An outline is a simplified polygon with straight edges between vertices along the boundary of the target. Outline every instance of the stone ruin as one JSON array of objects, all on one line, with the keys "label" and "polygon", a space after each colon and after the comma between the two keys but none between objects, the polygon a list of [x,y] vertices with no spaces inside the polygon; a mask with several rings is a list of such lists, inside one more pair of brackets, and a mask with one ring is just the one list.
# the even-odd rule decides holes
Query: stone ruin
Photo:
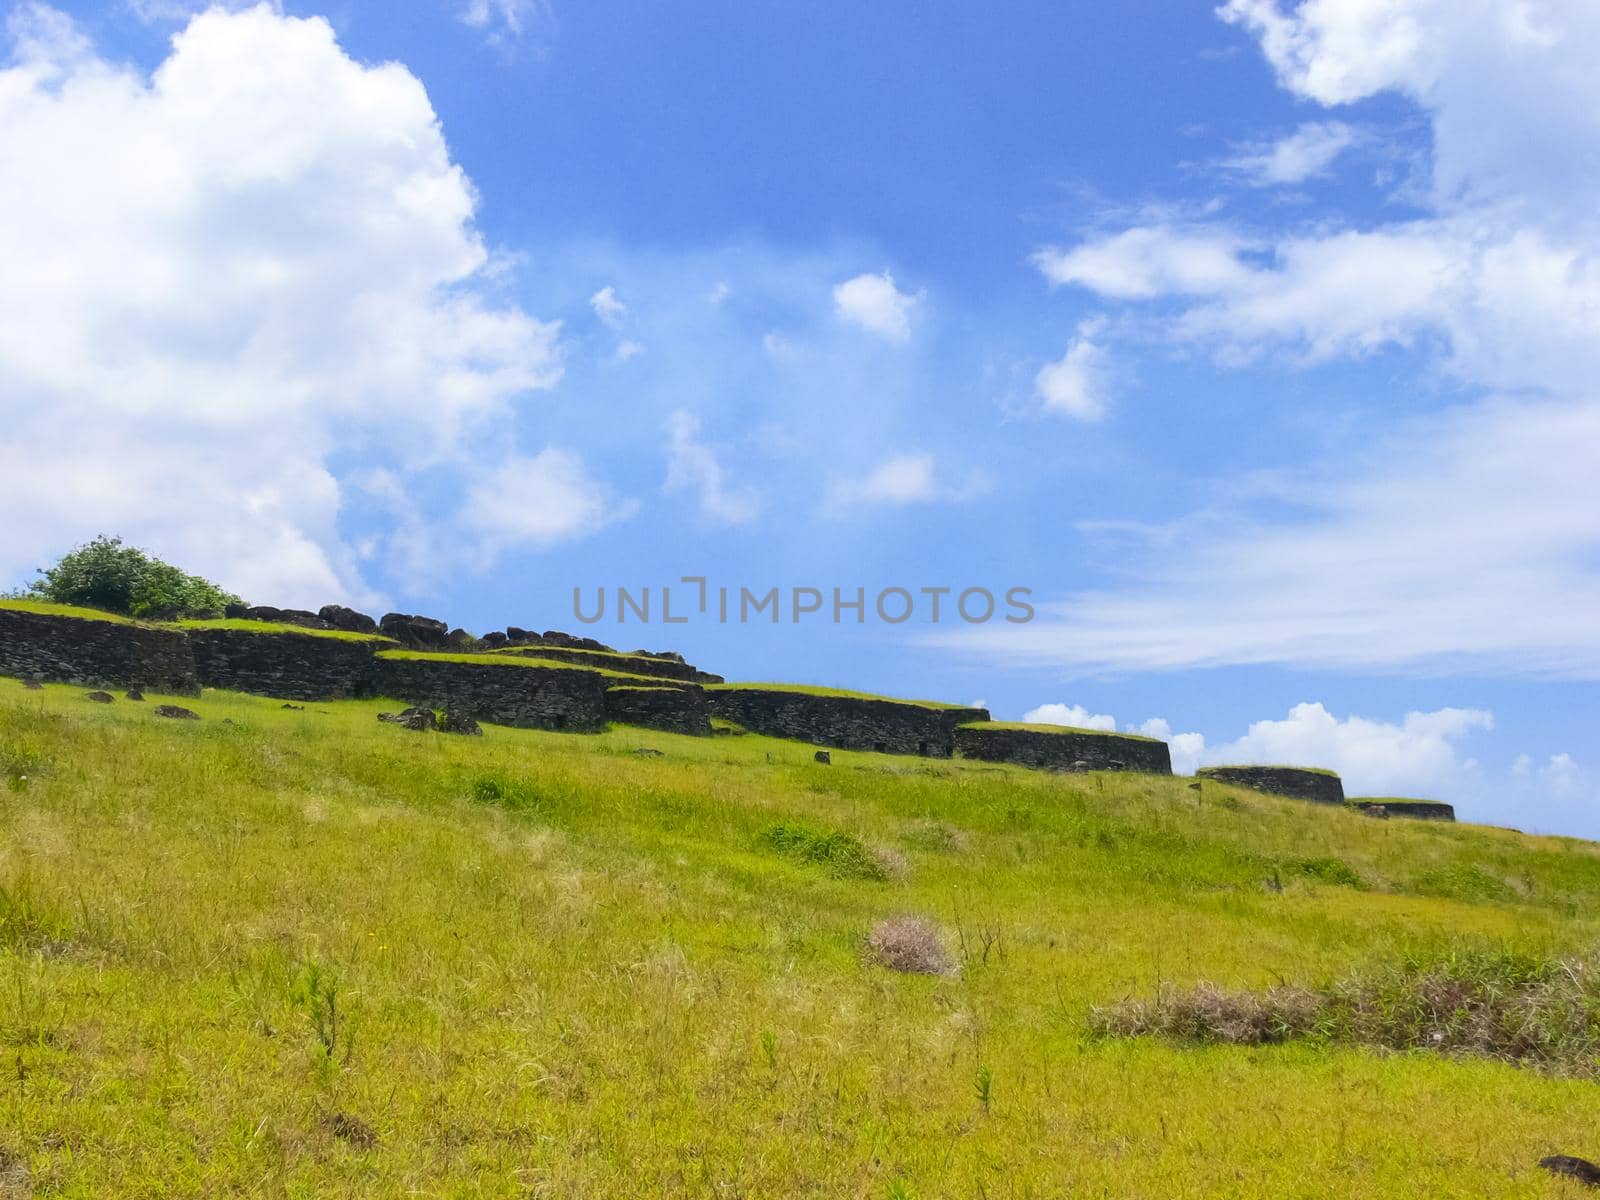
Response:
[{"label": "stone ruin", "polygon": [[[832,748],[937,758],[955,757],[1058,771],[1119,771],[1171,774],[1169,747],[1156,739],[1090,730],[993,722],[985,709],[781,684],[729,683],[668,651],[619,651],[598,641],[552,630],[537,634],[514,626],[479,638],[429,617],[389,612],[379,620],[339,605],[309,611],[232,605],[225,620],[156,625],[95,612],[0,602],[0,674],[98,688],[128,688],[188,696],[210,687],[304,702],[379,696],[496,725],[593,733],[618,723],[695,736],[744,731]],[[1338,775],[1308,768],[1248,766],[1204,767],[1197,778],[1327,804],[1346,803]],[[1449,804],[1382,797],[1350,803],[1375,815],[1454,820]]]}]

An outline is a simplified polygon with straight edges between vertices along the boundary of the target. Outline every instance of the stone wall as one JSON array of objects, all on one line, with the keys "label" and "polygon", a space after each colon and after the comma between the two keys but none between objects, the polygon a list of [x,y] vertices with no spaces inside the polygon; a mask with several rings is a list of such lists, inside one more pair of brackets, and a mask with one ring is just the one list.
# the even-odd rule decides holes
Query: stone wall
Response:
[{"label": "stone wall", "polygon": [[605,678],[596,672],[554,666],[546,668],[516,660],[504,661],[485,655],[480,663],[453,657],[403,657],[384,651],[375,657],[374,689],[379,695],[430,708],[454,707],[486,722],[519,727],[584,732],[600,731],[606,725]]},{"label": "stone wall", "polygon": [[117,621],[38,613],[0,607],[0,674],[98,687],[134,687],[160,693],[197,695],[199,687],[189,643],[182,632]]},{"label": "stone wall", "polygon": [[909,702],[861,696],[819,694],[753,686],[729,685],[705,689],[712,714],[761,734],[838,748],[947,758],[954,752],[954,728],[967,722],[988,720],[988,711],[975,708],[943,708]]},{"label": "stone wall", "polygon": [[711,736],[710,710],[704,693],[698,689],[622,685],[608,688],[605,694],[606,716],[610,721],[694,736]]},{"label": "stone wall", "polygon": [[687,683],[706,684],[723,682],[722,677],[702,671],[688,663],[652,655],[626,655],[555,646],[538,646],[499,651],[502,655],[533,658],[570,663],[574,665]]},{"label": "stone wall", "polygon": [[393,643],[375,640],[365,641],[296,633],[197,628],[187,631],[199,679],[204,686],[255,693],[284,699],[315,700],[350,698],[369,694],[375,686],[375,650]]},{"label": "stone wall", "polygon": [[1025,728],[1000,724],[973,724],[955,729],[955,747],[963,758],[1009,763],[1035,768],[1065,770],[1122,770],[1156,774],[1171,774],[1170,754],[1166,743],[1150,739],[1048,726]]},{"label": "stone wall", "polygon": [[1427,820],[1453,822],[1456,818],[1453,806],[1443,802],[1397,798],[1355,798],[1347,802],[1353,807],[1363,810],[1382,810],[1382,815]]},{"label": "stone wall", "polygon": [[1268,793],[1327,804],[1343,804],[1345,799],[1341,780],[1337,775],[1308,769],[1289,767],[1248,765],[1207,767],[1197,771],[1197,778],[1203,781],[1217,781]]}]

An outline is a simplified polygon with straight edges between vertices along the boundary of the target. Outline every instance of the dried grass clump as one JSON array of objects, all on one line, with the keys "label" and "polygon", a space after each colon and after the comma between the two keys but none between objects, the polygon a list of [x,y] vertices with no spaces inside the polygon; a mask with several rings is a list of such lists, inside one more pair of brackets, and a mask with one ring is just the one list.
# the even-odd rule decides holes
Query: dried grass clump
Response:
[{"label": "dried grass clump", "polygon": [[902,915],[881,920],[874,925],[867,938],[867,953],[872,961],[889,969],[904,973],[942,975],[951,973],[953,965],[937,928],[932,922],[918,916]]},{"label": "dried grass clump", "polygon": [[1600,970],[1590,958],[1550,959],[1509,951],[1457,947],[1439,954],[1402,956],[1318,989],[1277,987],[1256,993],[1229,991],[1209,984],[1143,1001],[1132,1001],[1092,1011],[1091,1028],[1105,1036],[1157,1035],[1194,1043],[1269,1044],[1301,1037],[1397,1050],[1422,1050],[1489,1057],[1564,1075],[1600,1078]]}]

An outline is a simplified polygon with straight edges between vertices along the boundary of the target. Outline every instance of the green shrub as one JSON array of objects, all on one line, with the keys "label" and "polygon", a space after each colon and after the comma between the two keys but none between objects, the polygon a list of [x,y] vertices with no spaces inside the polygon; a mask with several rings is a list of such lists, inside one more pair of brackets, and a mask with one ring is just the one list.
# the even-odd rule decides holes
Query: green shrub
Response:
[{"label": "green shrub", "polygon": [[241,602],[239,597],[198,576],[190,575],[138,549],[124,544],[121,538],[102,535],[64,555],[56,565],[40,572],[42,577],[28,585],[27,595],[59,604],[82,606],[135,617],[220,616],[227,605]]},{"label": "green shrub", "polygon": [[762,832],[761,840],[769,848],[791,859],[825,867],[835,878],[858,878],[882,881],[888,878],[889,870],[875,853],[852,835],[838,831],[822,833],[793,824],[774,824]]}]

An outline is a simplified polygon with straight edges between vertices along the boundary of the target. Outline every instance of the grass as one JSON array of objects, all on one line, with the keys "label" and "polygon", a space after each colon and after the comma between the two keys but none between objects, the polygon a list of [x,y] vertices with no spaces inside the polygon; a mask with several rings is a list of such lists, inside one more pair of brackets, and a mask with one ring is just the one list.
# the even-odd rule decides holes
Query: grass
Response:
[{"label": "grass", "polygon": [[1448,807],[1447,803],[1436,800],[1402,797],[1350,797],[1345,801],[1349,805],[1360,807],[1383,805],[1396,805],[1400,804],[1416,806],[1429,806]]},{"label": "grass", "polygon": [[982,731],[986,730],[1022,732],[1046,735],[1063,734],[1111,737],[1128,740],[1153,742],[1161,740],[1138,734],[1086,728],[1032,723],[981,721],[962,724],[959,728]]},{"label": "grass", "polygon": [[1308,766],[1283,764],[1220,764],[1199,768],[1196,773],[1203,776],[1212,774],[1219,771],[1246,769],[1283,770],[1322,775],[1337,778],[1338,774],[1333,770]]},{"label": "grass", "polygon": [[[1058,1197],[1522,1197],[1562,1195],[1535,1164],[1546,1153],[1593,1153],[1597,1082],[1476,1052],[1378,1051],[1338,1036],[1249,1043],[1095,1036],[1094,1010],[1208,987],[1247,997],[1335,982],[1425,979],[1402,968],[1476,954],[1536,965],[1581,960],[1600,937],[1600,846],[1480,827],[1388,822],[1212,783],[1113,773],[1070,775],[834,750],[831,768],[812,763],[813,747],[761,737],[702,739],[623,727],[588,736],[486,727],[482,739],[416,735],[375,721],[391,700],[282,704],[219,691],[181,699],[202,721],[159,721],[144,703],[85,704],[81,689],[0,682],[0,1176],[45,1197]],[[891,970],[881,923],[906,921],[950,956],[943,974]],[[901,861],[881,878],[835,871],[832,856],[790,850],[840,838]],[[1524,976],[1484,974],[1498,988]]]},{"label": "grass", "polygon": [[728,682],[720,684],[703,685],[707,691],[765,691],[790,693],[802,695],[885,702],[934,709],[963,709],[971,706],[929,700],[906,699],[811,685],[763,682]]},{"label": "grass", "polygon": [[477,666],[552,669],[599,675],[611,679],[627,680],[640,687],[671,688],[674,681],[648,676],[643,676],[581,664],[541,658],[498,655],[494,652],[482,653],[460,653],[404,650],[385,650],[378,653],[379,658],[460,663]]},{"label": "grass", "polygon": [[369,644],[399,645],[394,640],[378,633],[361,633],[339,630],[323,630],[287,623],[232,618],[228,619],[186,619],[173,622],[176,627],[186,630],[220,630],[250,633],[304,636]]},{"label": "grass", "polygon": [[673,661],[619,651],[606,651],[577,647],[518,645],[497,648],[488,652],[504,656],[537,655],[550,651],[556,651],[562,655],[570,655],[576,658],[587,657],[602,660],[655,663],[684,666]]},{"label": "grass", "polygon": [[0,610],[6,610],[45,615],[132,625],[141,623],[126,616],[94,609],[66,605],[50,602],[19,599],[0,599]]}]

